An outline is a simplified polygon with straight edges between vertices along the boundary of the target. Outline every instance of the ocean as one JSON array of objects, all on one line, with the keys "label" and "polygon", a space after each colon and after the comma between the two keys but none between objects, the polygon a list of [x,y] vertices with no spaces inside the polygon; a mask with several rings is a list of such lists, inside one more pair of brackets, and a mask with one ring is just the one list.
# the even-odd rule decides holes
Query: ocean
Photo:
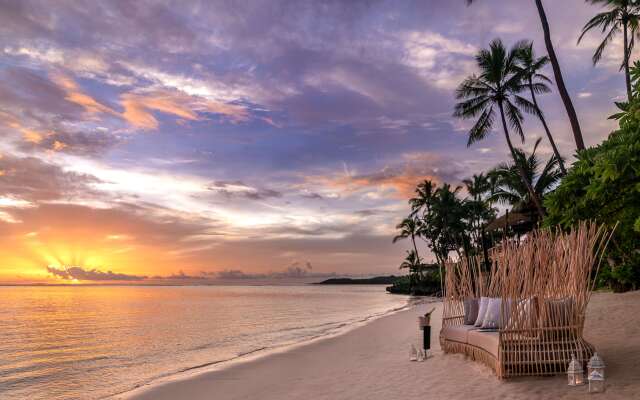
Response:
[{"label": "ocean", "polygon": [[99,399],[108,398],[162,378],[203,368],[223,367],[233,360],[344,331],[360,323],[407,306],[408,297],[386,294],[383,286],[335,286],[302,285],[294,286],[104,286],[0,287],[0,399]]}]

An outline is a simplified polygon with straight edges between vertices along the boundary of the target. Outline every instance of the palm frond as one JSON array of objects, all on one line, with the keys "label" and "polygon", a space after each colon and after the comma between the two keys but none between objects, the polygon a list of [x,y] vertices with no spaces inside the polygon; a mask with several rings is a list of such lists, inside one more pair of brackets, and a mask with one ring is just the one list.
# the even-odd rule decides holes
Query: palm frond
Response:
[{"label": "palm frond", "polygon": [[539,82],[535,83],[531,83],[530,88],[535,92],[533,93],[538,94],[549,93],[551,90],[546,84]]},{"label": "palm frond", "polygon": [[523,143],[524,141],[524,134],[522,126],[522,123],[524,119],[521,112],[512,102],[507,100],[504,103],[506,114],[508,121],[509,125],[515,132],[520,138]]},{"label": "palm frond", "polygon": [[469,132],[469,136],[467,144],[468,147],[474,143],[483,139],[492,129],[495,117],[495,114],[493,106],[491,106],[485,110],[474,125]]},{"label": "palm frond", "polygon": [[582,31],[577,41],[578,45],[580,43],[586,33],[595,28],[600,26],[603,34],[609,26],[615,23],[618,17],[618,9],[614,9],[610,11],[597,14],[593,17],[583,26]]},{"label": "palm frond", "polygon": [[522,96],[516,95],[515,94],[514,98],[517,105],[526,112],[530,114],[537,115],[538,111],[537,107],[530,101]]},{"label": "palm frond", "polygon": [[620,29],[617,27],[613,27],[607,34],[603,40],[600,44],[596,49],[592,58],[593,65],[595,65],[599,62],[606,47],[613,39],[615,35]]},{"label": "palm frond", "polygon": [[479,114],[484,111],[491,102],[491,98],[487,96],[480,96],[475,98],[470,99],[464,102],[457,103],[454,108],[454,117],[466,118],[464,119],[475,117]]}]

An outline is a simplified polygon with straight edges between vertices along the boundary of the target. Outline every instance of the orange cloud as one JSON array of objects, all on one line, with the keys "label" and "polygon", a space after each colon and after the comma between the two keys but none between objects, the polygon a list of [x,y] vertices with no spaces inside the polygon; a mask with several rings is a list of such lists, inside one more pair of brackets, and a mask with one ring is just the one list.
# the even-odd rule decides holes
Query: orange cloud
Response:
[{"label": "orange cloud", "polygon": [[227,116],[235,120],[243,120],[247,118],[247,112],[244,108],[237,106],[191,96],[171,91],[164,90],[141,94],[128,93],[121,96],[121,100],[124,110],[122,117],[133,126],[144,129],[156,129],[158,126],[158,121],[155,117],[152,112],[157,111],[177,116],[187,120],[200,120],[198,112],[207,112],[219,114]]},{"label": "orange cloud", "polygon": [[90,96],[84,93],[77,83],[72,79],[62,74],[53,74],[52,80],[62,89],[67,93],[65,99],[81,106],[90,114],[106,113],[108,114],[117,115],[118,113],[112,109],[100,103]]},{"label": "orange cloud", "polygon": [[28,142],[36,144],[40,143],[44,138],[45,134],[29,129],[25,128],[22,129],[23,138]]},{"label": "orange cloud", "polygon": [[459,181],[456,177],[459,171],[454,164],[433,153],[411,153],[403,155],[403,162],[386,167],[377,172],[365,174],[354,174],[347,171],[339,175],[327,176],[313,176],[304,178],[306,183],[332,190],[340,191],[349,194],[365,191],[372,192],[376,190],[384,192],[390,191],[379,195],[392,198],[405,199],[413,196],[417,184],[425,180],[430,180],[436,183],[448,182],[453,183]]},{"label": "orange cloud", "polygon": [[[200,113],[214,113],[228,117],[236,121],[248,119],[247,111],[244,107],[224,103],[196,96],[191,96],[181,92],[166,90],[157,90],[152,92],[138,93],[126,93],[121,95],[120,102],[124,110],[121,113],[101,103],[86,93],[82,89],[72,78],[60,73],[56,73],[51,76],[52,81],[65,92],[65,99],[83,107],[88,114],[109,114],[121,118],[136,128],[145,129],[158,129],[159,123],[153,112],[159,112],[176,116],[186,120],[201,120]],[[20,123],[14,119],[7,122],[13,125]],[[34,134],[30,136],[31,142],[35,138]]]},{"label": "orange cloud", "polygon": [[24,140],[30,143],[37,144],[41,143],[44,139],[52,134],[51,132],[44,133],[30,128],[22,125],[20,121],[17,118],[10,114],[5,112],[0,112],[0,124],[16,130],[22,134]]},{"label": "orange cloud", "polygon": [[65,149],[65,148],[69,146],[63,142],[57,140],[53,142],[52,149],[52,150],[57,151],[61,151]]},{"label": "orange cloud", "polygon": [[442,180],[437,176],[428,174],[421,174],[410,171],[403,171],[395,172],[382,170],[381,172],[366,175],[350,176],[314,177],[307,177],[306,182],[315,185],[319,185],[329,189],[351,194],[362,191],[369,191],[381,189],[383,191],[389,190],[385,197],[404,199],[411,197],[414,193],[417,184],[427,179],[438,183]]}]

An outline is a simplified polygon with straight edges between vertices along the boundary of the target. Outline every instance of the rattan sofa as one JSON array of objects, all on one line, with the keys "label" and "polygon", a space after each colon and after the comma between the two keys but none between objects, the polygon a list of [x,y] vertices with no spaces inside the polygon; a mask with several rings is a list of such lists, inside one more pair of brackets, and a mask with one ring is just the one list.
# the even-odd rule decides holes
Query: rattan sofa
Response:
[{"label": "rattan sofa", "polygon": [[[491,267],[480,268],[482,260],[473,258],[446,264],[445,291],[442,328],[440,334],[440,344],[445,353],[461,353],[492,368],[499,378],[532,375],[552,375],[565,372],[573,354],[584,363],[592,354],[595,348],[583,338],[585,313],[602,252],[606,246],[609,235],[594,224],[585,223],[568,233],[543,230],[534,232],[522,243],[506,242],[491,253]],[[484,297],[501,298],[501,327],[491,331],[464,324],[464,300]]]}]

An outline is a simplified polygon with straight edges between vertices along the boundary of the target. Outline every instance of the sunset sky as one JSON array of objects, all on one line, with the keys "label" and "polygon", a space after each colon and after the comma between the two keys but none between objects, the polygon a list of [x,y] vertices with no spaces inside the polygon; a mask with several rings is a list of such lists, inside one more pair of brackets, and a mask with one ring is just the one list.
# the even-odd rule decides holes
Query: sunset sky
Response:
[{"label": "sunset sky", "polygon": [[[55,1],[9,1],[0,6],[0,283],[116,282],[264,279],[317,278],[334,273],[351,275],[397,273],[407,244],[391,244],[395,224],[408,211],[406,200],[416,183],[425,178],[454,183],[506,159],[508,152],[501,133],[467,149],[466,130],[471,124],[451,118],[456,84],[474,71],[473,54],[498,36],[509,45],[520,39],[532,39],[540,56],[545,52],[534,1],[480,1],[468,8],[463,1],[270,1]],[[545,1],[556,48],[588,145],[599,143],[614,127],[606,117],[614,112],[613,101],[624,97],[624,76],[618,72],[621,48],[616,41],[606,53],[601,64],[594,68],[590,58],[601,37],[595,32],[576,45],[581,26],[599,9],[580,0]],[[540,99],[563,155],[570,158],[575,145],[556,90]],[[528,149],[543,132],[537,121],[529,117],[526,127]],[[543,140],[544,155],[551,153]]]}]

